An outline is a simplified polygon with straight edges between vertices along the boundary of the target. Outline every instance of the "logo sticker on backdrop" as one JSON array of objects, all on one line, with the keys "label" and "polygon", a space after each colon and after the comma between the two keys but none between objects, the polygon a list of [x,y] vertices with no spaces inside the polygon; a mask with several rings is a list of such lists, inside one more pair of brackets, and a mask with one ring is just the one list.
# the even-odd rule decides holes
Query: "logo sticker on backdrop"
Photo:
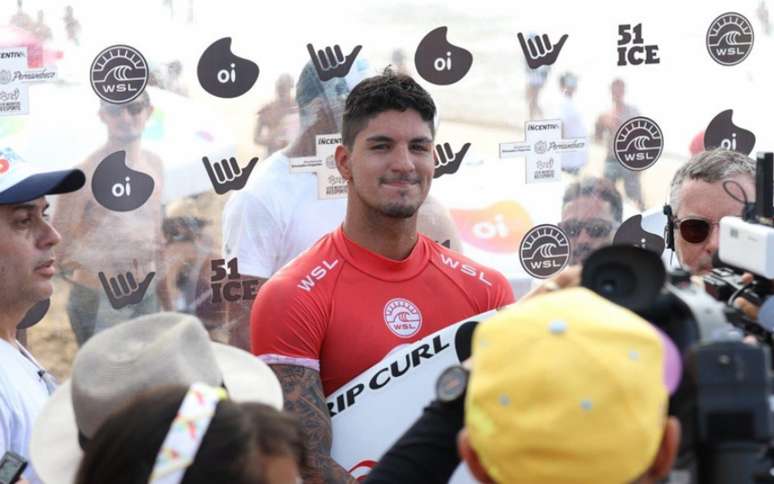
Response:
[{"label": "logo sticker on backdrop", "polygon": [[704,146],[706,150],[718,147],[739,152],[749,156],[755,145],[756,137],[751,131],[738,127],[732,122],[733,110],[728,109],[715,116],[706,128],[704,136]]},{"label": "logo sticker on backdrop", "polygon": [[628,120],[620,126],[615,136],[614,150],[617,159],[622,166],[634,171],[643,171],[657,162],[663,150],[663,136],[660,127],[652,119],[642,116],[638,116]]},{"label": "logo sticker on backdrop", "polygon": [[57,73],[55,64],[41,67],[43,58],[38,49],[38,55],[28,56],[28,49],[25,45],[17,47],[10,47],[0,48],[0,85],[5,85],[13,83],[24,83],[50,81],[55,79]]},{"label": "logo sticker on backdrop", "polygon": [[438,178],[446,174],[450,175],[456,173],[460,166],[467,152],[471,145],[471,143],[465,143],[457,153],[454,152],[449,143],[445,143],[442,145],[438,143],[435,147],[435,165],[434,178]]},{"label": "logo sticker on backdrop", "polygon": [[618,245],[631,245],[653,251],[660,255],[663,253],[665,246],[664,238],[656,234],[646,231],[642,226],[642,215],[638,214],[627,219],[617,230],[613,240],[613,244]]},{"label": "logo sticker on backdrop", "polygon": [[129,102],[138,97],[146,87],[149,75],[148,65],[143,55],[137,50],[127,45],[115,45],[105,49],[97,55],[91,66],[90,73],[91,85],[97,95],[104,101],[114,104],[121,104]]},{"label": "logo sticker on backdrop", "polygon": [[17,329],[26,329],[40,322],[46,315],[50,307],[50,299],[46,299],[35,304],[25,315],[21,322],[17,325]]},{"label": "logo sticker on backdrop", "polygon": [[138,284],[133,273],[127,270],[126,274],[120,274],[114,277],[108,278],[104,272],[99,272],[98,277],[111,305],[115,310],[119,310],[125,306],[137,304],[141,302],[156,272],[151,272]]},{"label": "logo sticker on backdrop", "polygon": [[617,66],[649,64],[656,64],[660,63],[660,59],[658,55],[658,46],[654,44],[646,45],[642,36],[642,23],[634,25],[628,24],[622,24],[618,26],[618,35],[617,46],[618,57]]},{"label": "logo sticker on backdrop", "polygon": [[351,51],[349,55],[344,56],[339,44],[334,45],[333,48],[329,47],[315,51],[313,44],[309,43],[307,46],[307,50],[320,80],[324,82],[334,78],[339,78],[347,76],[363,45],[358,45]]},{"label": "logo sticker on backdrop", "polygon": [[254,300],[257,294],[259,279],[246,279],[242,280],[238,270],[238,259],[235,257],[227,261],[224,259],[219,259],[211,260],[210,265],[212,273],[210,280],[211,286],[211,304],[218,304],[224,301],[234,302],[239,300],[250,301]]},{"label": "logo sticker on backdrop", "polygon": [[334,157],[335,149],[341,142],[341,134],[316,135],[316,155],[308,157],[298,157],[290,159],[290,167],[291,173],[316,173],[318,184],[318,199],[324,199],[343,198],[347,196],[347,182],[343,178],[338,170]]},{"label": "logo sticker on backdrop", "polygon": [[734,66],[745,60],[752,50],[754,41],[754,32],[751,24],[748,19],[739,13],[728,12],[719,16],[710,24],[706,36],[706,45],[711,58],[716,62],[724,66]]},{"label": "logo sticker on backdrop", "polygon": [[554,64],[564,44],[568,38],[568,34],[562,35],[558,42],[554,44],[547,34],[537,35],[531,35],[525,40],[523,33],[519,32],[517,36],[528,66],[531,69],[536,69],[543,66],[550,66]]},{"label": "logo sticker on backdrop", "polygon": [[448,27],[442,26],[437,28],[426,34],[417,47],[414,58],[416,70],[422,78],[428,82],[438,85],[449,85],[460,81],[468,72],[472,66],[473,58],[471,52],[448,42],[447,37]]},{"label": "logo sticker on backdrop", "polygon": [[565,267],[570,259],[570,245],[568,237],[558,226],[551,224],[542,224],[532,228],[522,239],[519,249],[520,262],[525,271],[533,277],[543,279],[551,276]]},{"label": "logo sticker on backdrop", "polygon": [[521,205],[508,199],[479,209],[450,209],[451,216],[459,230],[460,236],[463,241],[477,248],[496,253],[509,254],[513,253],[521,240],[534,224],[527,210]]},{"label": "logo sticker on backdrop", "polygon": [[587,143],[585,138],[562,139],[562,121],[558,120],[545,120],[529,121],[525,123],[525,142],[519,142],[501,143],[499,146],[500,158],[525,157],[527,161],[526,174],[526,183],[548,182],[561,181],[561,154],[586,149]]},{"label": "logo sticker on backdrop", "polygon": [[219,162],[212,163],[205,155],[202,159],[204,167],[216,193],[222,195],[233,190],[237,191],[242,189],[245,185],[259,158],[253,157],[244,169],[240,168],[235,158],[223,159]]},{"label": "logo sticker on backdrop", "polygon": [[0,116],[9,116],[29,114],[29,104],[28,87],[26,83],[21,82],[23,75],[28,72],[27,47],[0,48]]},{"label": "logo sticker on backdrop", "polygon": [[142,206],[150,197],[154,190],[155,182],[151,176],[129,168],[126,164],[126,152],[122,150],[111,154],[101,161],[94,172],[91,185],[94,196],[98,203],[111,211],[125,212],[134,210]]},{"label": "logo sticker on backdrop", "polygon": [[234,55],[231,50],[232,37],[225,37],[216,41],[206,48],[199,60],[197,67],[197,74],[199,82],[203,89],[212,95],[222,98],[233,98],[243,95],[251,89],[257,80],[260,71],[257,64],[249,60]]}]

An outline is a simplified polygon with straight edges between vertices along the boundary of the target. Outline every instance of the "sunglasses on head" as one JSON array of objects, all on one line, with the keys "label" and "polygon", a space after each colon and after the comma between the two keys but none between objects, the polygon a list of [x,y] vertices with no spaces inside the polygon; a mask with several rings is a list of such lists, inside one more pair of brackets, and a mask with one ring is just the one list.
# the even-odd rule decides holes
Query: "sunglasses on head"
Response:
[{"label": "sunglasses on head", "polygon": [[715,222],[713,223],[705,219],[699,218],[687,218],[680,220],[675,220],[674,224],[678,229],[682,238],[687,242],[696,244],[704,242],[709,237],[712,226],[719,225],[719,223]]},{"label": "sunglasses on head", "polygon": [[137,103],[131,103],[124,105],[117,105],[111,104],[103,106],[104,112],[111,116],[118,116],[124,109],[128,111],[130,115],[135,116],[139,115],[147,106],[147,103],[143,102]]},{"label": "sunglasses on head", "polygon": [[613,228],[612,222],[600,219],[595,219],[593,220],[567,220],[559,223],[558,226],[565,232],[568,237],[574,238],[579,236],[583,230],[587,235],[592,238],[603,238],[609,236]]}]

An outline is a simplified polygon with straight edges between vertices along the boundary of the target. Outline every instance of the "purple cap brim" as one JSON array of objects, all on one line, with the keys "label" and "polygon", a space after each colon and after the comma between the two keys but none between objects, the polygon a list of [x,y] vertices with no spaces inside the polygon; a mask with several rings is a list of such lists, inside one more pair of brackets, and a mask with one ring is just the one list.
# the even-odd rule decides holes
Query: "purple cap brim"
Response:
[{"label": "purple cap brim", "polygon": [[682,358],[676,346],[669,336],[660,329],[653,325],[653,327],[661,338],[664,346],[664,382],[671,396],[678,387],[681,380],[682,372]]}]

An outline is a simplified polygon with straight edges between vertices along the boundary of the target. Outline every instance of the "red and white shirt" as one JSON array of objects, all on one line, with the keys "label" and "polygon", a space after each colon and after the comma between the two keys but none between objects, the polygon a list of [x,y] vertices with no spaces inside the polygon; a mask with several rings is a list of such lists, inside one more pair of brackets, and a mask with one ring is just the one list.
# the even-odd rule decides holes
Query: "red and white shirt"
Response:
[{"label": "red and white shirt", "polygon": [[251,312],[251,334],[252,352],[269,364],[299,365],[319,371],[326,396],[381,360],[385,355],[398,346],[416,341],[445,327],[471,316],[512,303],[514,299],[510,285],[504,276],[495,270],[482,266],[420,234],[417,243],[408,257],[401,261],[389,259],[365,249],[348,239],[340,226],[271,277],[259,291]]}]

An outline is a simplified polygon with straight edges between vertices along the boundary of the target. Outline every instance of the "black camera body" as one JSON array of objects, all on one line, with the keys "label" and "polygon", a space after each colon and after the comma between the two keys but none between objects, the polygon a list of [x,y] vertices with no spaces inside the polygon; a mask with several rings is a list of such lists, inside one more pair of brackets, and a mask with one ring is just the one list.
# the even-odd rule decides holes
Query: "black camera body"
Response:
[{"label": "black camera body", "polygon": [[711,484],[745,484],[774,482],[774,461],[769,455],[769,445],[774,435],[774,426],[769,401],[772,394],[772,380],[769,346],[744,343],[745,328],[736,322],[738,310],[714,299],[701,288],[691,284],[689,274],[678,270],[668,275],[660,258],[656,253],[634,246],[617,245],[605,247],[593,253],[584,264],[581,284],[616,303],[633,311],[659,328],[673,341],[683,357],[683,373],[681,383],[669,400],[669,413],[680,420],[682,431],[680,450],[671,482]]}]

